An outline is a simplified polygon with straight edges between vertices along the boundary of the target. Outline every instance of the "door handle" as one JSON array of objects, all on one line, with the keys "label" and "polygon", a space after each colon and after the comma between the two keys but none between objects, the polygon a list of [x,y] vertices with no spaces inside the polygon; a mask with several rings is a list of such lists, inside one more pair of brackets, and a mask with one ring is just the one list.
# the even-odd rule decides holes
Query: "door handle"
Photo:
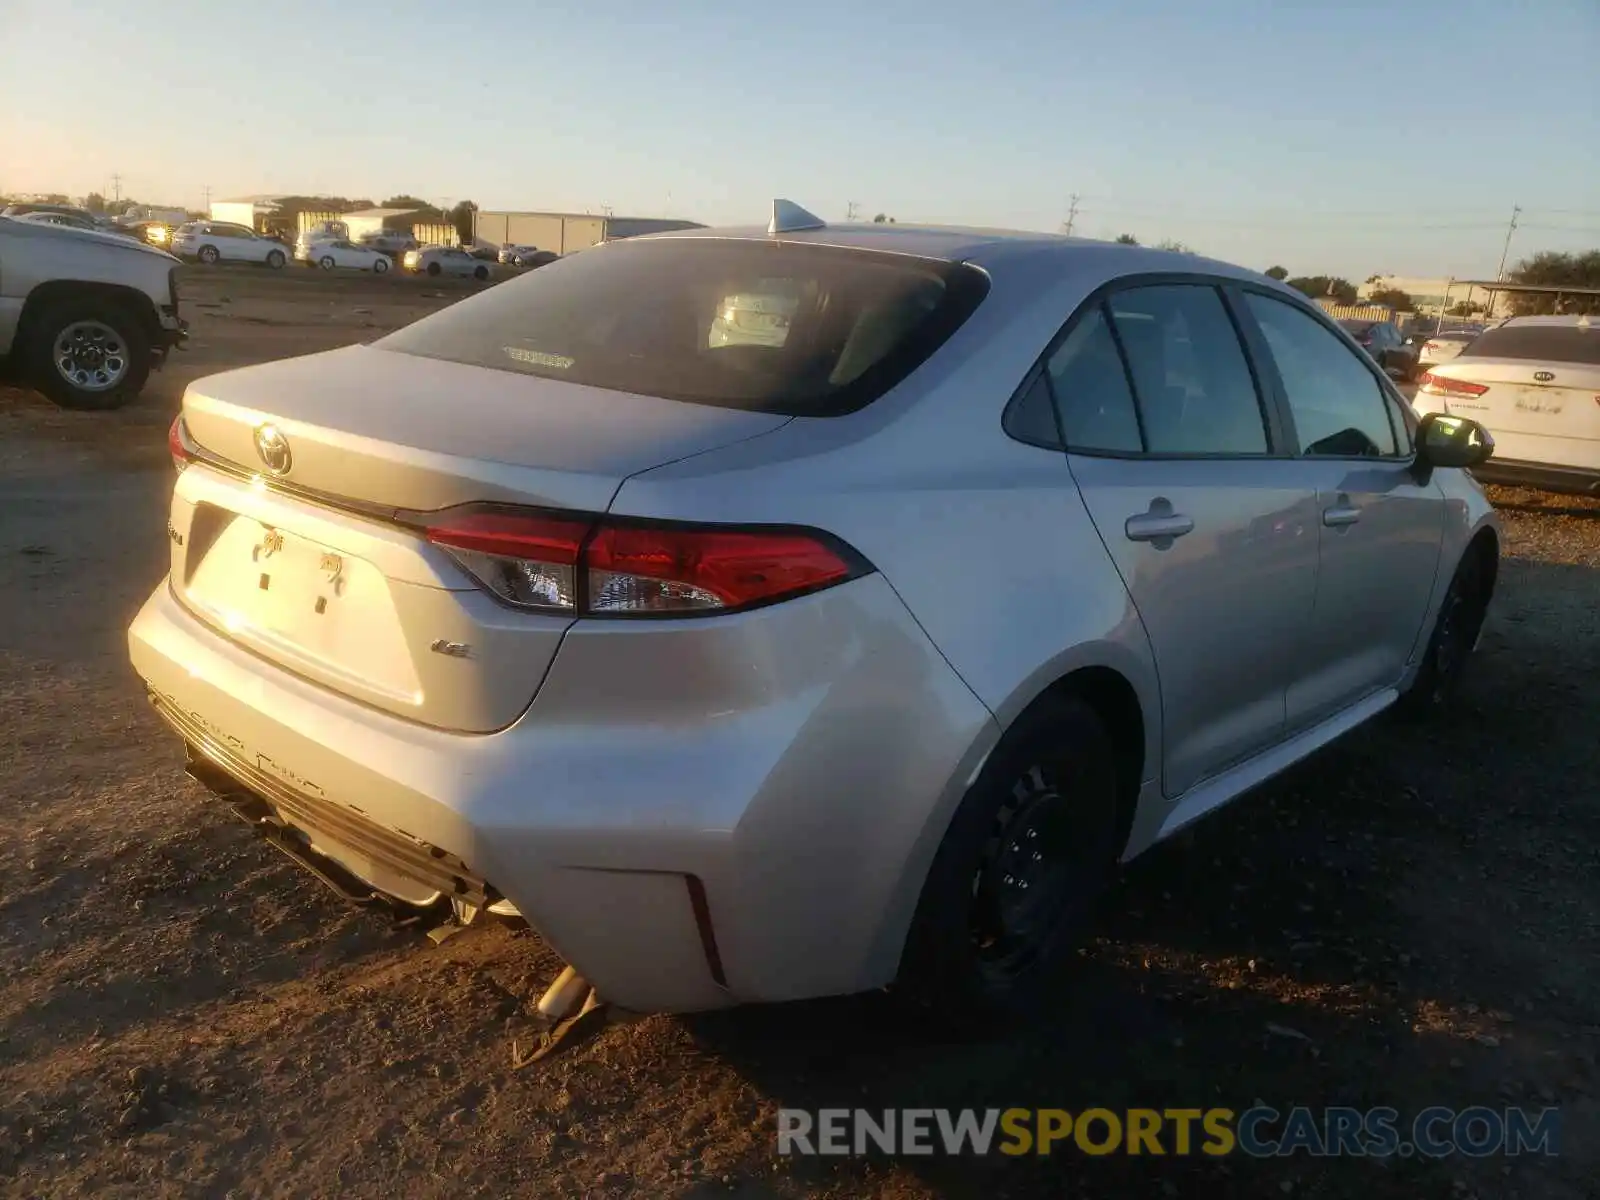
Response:
[{"label": "door handle", "polygon": [[1360,509],[1349,503],[1347,498],[1341,497],[1339,502],[1323,510],[1322,519],[1324,526],[1332,528],[1346,527],[1357,523],[1360,518]]},{"label": "door handle", "polygon": [[1169,501],[1159,500],[1152,503],[1150,511],[1128,518],[1125,524],[1125,535],[1130,541],[1150,542],[1173,539],[1190,533],[1194,527],[1193,518],[1172,511]]}]

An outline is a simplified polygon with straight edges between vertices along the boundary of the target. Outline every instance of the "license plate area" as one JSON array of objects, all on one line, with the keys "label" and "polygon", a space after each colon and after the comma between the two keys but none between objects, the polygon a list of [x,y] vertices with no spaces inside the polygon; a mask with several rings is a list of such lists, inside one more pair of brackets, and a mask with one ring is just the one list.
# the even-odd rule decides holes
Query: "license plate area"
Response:
[{"label": "license plate area", "polygon": [[421,700],[419,685],[387,580],[371,563],[287,530],[204,503],[197,507],[188,549],[185,595],[189,605],[232,639],[284,665],[349,690],[416,704]]}]

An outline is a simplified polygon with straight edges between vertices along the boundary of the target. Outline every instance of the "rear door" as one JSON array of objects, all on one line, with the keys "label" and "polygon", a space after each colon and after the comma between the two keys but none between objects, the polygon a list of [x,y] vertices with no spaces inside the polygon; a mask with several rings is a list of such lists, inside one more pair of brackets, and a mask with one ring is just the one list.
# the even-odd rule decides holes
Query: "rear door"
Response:
[{"label": "rear door", "polygon": [[1317,566],[1316,493],[1297,462],[1282,453],[1275,415],[1264,405],[1223,294],[1207,280],[1127,286],[1079,313],[1048,361],[1047,375],[1058,401],[1072,471],[1100,535],[1121,573],[1154,649],[1161,690],[1163,789],[1174,797],[1283,737],[1286,693],[1312,613]]},{"label": "rear door", "polygon": [[1288,432],[1317,491],[1319,560],[1314,618],[1301,633],[1302,671],[1288,691],[1286,713],[1291,731],[1311,724],[1399,680],[1416,645],[1432,593],[1443,538],[1444,500],[1436,481],[1420,484],[1412,472],[1411,429],[1391,389],[1368,361],[1307,310],[1275,295],[1247,290],[1243,301],[1259,332],[1268,370],[1275,374],[1291,423]]},{"label": "rear door", "polygon": [[1487,427],[1496,439],[1496,460],[1600,471],[1600,318],[1589,329],[1575,323],[1512,324],[1484,333],[1471,344],[1469,352],[1455,357],[1439,374],[1449,382],[1424,384],[1423,392],[1450,412],[1474,418]]}]

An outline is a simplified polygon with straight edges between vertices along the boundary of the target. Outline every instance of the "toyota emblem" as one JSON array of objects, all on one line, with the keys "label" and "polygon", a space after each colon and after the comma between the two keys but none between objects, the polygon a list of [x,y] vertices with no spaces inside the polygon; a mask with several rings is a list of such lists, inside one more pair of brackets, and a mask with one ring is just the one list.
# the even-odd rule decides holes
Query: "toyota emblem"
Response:
[{"label": "toyota emblem", "polygon": [[1534,373],[1533,379],[1538,382],[1548,382],[1553,381],[1555,377],[1552,372],[1542,370]]},{"label": "toyota emblem", "polygon": [[270,473],[281,476],[288,473],[292,465],[292,454],[287,439],[275,425],[268,423],[258,426],[254,434],[254,443],[259,457]]}]

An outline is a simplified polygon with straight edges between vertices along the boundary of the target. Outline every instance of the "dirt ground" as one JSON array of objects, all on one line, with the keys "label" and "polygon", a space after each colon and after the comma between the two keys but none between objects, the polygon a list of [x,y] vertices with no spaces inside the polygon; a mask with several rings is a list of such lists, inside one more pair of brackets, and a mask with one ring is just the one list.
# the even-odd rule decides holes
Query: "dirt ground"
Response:
[{"label": "dirt ground", "polygon": [[[1600,1196],[1600,688],[1600,503],[1497,489],[1510,537],[1501,587],[1464,702],[1449,720],[1418,729],[1382,720],[1134,865],[1112,898],[1071,1002],[1044,1031],[981,1030],[962,1044],[929,1043],[878,997],[619,1023],[557,1057],[513,1070],[513,1048],[530,1044],[532,1005],[559,964],[536,935],[493,925],[436,944],[342,903],[210,802],[182,773],[180,746],[148,710],[125,658],[124,628],[165,569],[164,514],[172,477],[162,437],[185,381],[224,367],[358,341],[468,293],[473,286],[242,271],[191,272],[185,293],[195,341],[128,411],[105,415],[62,414],[28,391],[0,387],[0,1195],[29,1197],[312,1196],[984,1197],[1217,1196],[1574,1198]],[[1560,1156],[1444,1160],[1087,1158],[1071,1149],[1044,1159],[778,1160],[773,1112],[780,1106],[1246,1107],[1270,1104],[1561,1108]]]}]

